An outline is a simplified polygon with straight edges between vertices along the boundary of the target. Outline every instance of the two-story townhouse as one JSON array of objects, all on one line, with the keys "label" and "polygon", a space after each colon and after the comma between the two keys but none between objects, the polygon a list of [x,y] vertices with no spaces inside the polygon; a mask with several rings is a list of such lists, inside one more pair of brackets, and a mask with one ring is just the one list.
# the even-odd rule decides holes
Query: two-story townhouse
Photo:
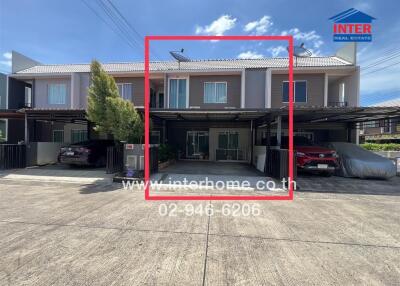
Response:
[{"label": "two-story townhouse", "polygon": [[[150,62],[150,104],[153,127],[151,134],[151,143],[166,143],[177,147],[181,159],[221,161],[240,161],[251,162],[255,160],[255,146],[266,144],[267,136],[276,136],[279,145],[282,135],[288,135],[288,58],[266,58],[262,59],[193,60],[179,63],[172,61]],[[27,142],[73,142],[100,135],[93,133],[85,117],[90,76],[90,64],[43,65],[16,53],[13,57],[13,72],[9,77],[9,98],[24,98],[26,108],[19,111],[25,114],[25,130],[23,139]],[[359,68],[356,64],[355,45],[348,45],[339,50],[334,56],[301,58],[295,59],[294,78],[295,134],[301,134],[315,141],[348,141],[356,143],[358,139],[356,121],[360,118],[371,119],[366,114],[366,109],[359,109]],[[142,112],[144,107],[144,62],[106,63],[102,67],[115,78],[121,97],[132,102]],[[373,116],[384,116],[384,112],[375,111]]]}]

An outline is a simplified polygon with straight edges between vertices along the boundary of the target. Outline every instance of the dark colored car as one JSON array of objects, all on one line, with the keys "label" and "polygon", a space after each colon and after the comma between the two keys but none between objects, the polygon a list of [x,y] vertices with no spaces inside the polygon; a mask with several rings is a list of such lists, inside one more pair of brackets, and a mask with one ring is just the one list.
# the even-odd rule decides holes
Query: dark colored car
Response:
[{"label": "dark colored car", "polygon": [[89,166],[102,167],[106,165],[107,147],[114,146],[114,141],[110,140],[90,140],[86,141],[75,143],[65,147],[61,147],[58,159],[60,163],[67,164],[74,166]]},{"label": "dark colored car", "polygon": [[[296,153],[296,162],[298,171],[303,171],[311,173],[315,173],[329,176],[332,175],[339,166],[338,161],[338,156],[335,150],[315,145],[307,138],[302,136],[294,136],[293,139],[294,146],[294,150]],[[281,149],[287,149],[289,144],[287,136],[282,136],[281,141]],[[276,137],[271,137],[271,145],[276,147]]]}]

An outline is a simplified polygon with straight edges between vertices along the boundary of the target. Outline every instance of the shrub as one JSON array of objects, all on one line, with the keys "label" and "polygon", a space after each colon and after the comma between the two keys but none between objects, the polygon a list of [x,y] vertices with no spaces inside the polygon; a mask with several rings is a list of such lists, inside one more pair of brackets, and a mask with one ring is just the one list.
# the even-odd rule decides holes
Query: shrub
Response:
[{"label": "shrub", "polygon": [[378,143],[365,143],[360,145],[366,150],[375,151],[400,151],[400,144],[396,143],[386,143],[382,144]]},{"label": "shrub", "polygon": [[165,162],[169,160],[177,158],[176,157],[176,152],[175,148],[170,145],[164,144],[160,144],[158,150],[158,158],[159,162]]}]

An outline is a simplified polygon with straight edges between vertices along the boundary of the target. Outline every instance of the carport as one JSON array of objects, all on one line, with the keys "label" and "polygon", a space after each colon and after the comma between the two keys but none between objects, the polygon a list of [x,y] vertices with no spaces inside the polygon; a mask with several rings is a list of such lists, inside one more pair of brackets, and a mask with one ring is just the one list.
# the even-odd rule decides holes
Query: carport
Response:
[{"label": "carport", "polygon": [[[183,150],[186,146],[181,141],[187,138],[187,134],[196,130],[209,133],[209,157],[191,158],[184,157],[174,166],[169,166],[170,170],[179,172],[181,174],[203,174],[212,173],[217,175],[226,172],[230,172],[234,175],[240,175],[240,168],[236,168],[240,162],[255,173],[262,174],[269,176],[287,177],[288,169],[287,150],[280,149],[281,135],[287,135],[288,129],[288,108],[225,110],[184,110],[152,109],[150,115],[153,121],[153,130],[160,130],[160,142],[182,147]],[[400,107],[332,107],[294,106],[294,134],[311,134],[316,142],[327,141],[337,141],[358,143],[359,129],[363,122],[395,118],[400,117]],[[211,152],[218,152],[219,143],[210,137],[218,133],[210,131],[213,129],[223,132],[227,130],[241,130],[239,134],[245,136],[248,143],[247,148],[237,147],[243,155],[241,160],[224,160],[233,161],[237,164],[219,163],[218,154],[214,156]],[[279,145],[273,148],[270,140],[274,136]],[[266,155],[272,152],[277,153],[270,161]],[[271,174],[272,169],[279,169],[278,173]],[[180,163],[184,160],[191,160],[191,163]],[[246,171],[241,174],[248,174]]]},{"label": "carport", "polygon": [[24,140],[27,147],[27,166],[48,164],[57,162],[57,157],[60,147],[71,142],[74,134],[76,134],[83,140],[91,137],[91,130],[90,125],[86,119],[86,115],[85,110],[51,109],[45,109],[27,108],[18,111],[24,114],[25,118],[25,125]]}]

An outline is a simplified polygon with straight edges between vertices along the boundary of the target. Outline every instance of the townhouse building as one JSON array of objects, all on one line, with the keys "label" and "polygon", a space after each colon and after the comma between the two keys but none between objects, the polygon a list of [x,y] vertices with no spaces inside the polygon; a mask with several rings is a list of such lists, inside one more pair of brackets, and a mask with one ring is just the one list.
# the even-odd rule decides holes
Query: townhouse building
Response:
[{"label": "townhouse building", "polygon": [[[288,135],[288,58],[265,58],[261,59],[238,59],[194,60],[187,62],[166,61],[150,63],[150,114],[152,119],[151,144],[165,143],[176,146],[180,159],[255,162],[257,154],[257,147],[272,142],[266,138],[275,137],[279,147],[282,136]],[[52,142],[63,144],[80,141],[103,135],[95,134],[85,116],[90,78],[90,64],[67,64],[53,65],[43,64],[13,51],[13,71],[8,77],[8,114],[14,113],[24,127],[24,132],[18,131],[13,141],[36,142]],[[356,45],[346,45],[333,56],[296,58],[294,69],[294,107],[295,135],[302,135],[316,142],[325,141],[339,141],[358,142],[358,121],[385,116],[385,110],[372,112],[359,107],[360,70],[356,62]],[[104,63],[103,67],[116,81],[121,97],[132,102],[139,111],[144,110],[144,62],[130,62],[126,63]]]}]

